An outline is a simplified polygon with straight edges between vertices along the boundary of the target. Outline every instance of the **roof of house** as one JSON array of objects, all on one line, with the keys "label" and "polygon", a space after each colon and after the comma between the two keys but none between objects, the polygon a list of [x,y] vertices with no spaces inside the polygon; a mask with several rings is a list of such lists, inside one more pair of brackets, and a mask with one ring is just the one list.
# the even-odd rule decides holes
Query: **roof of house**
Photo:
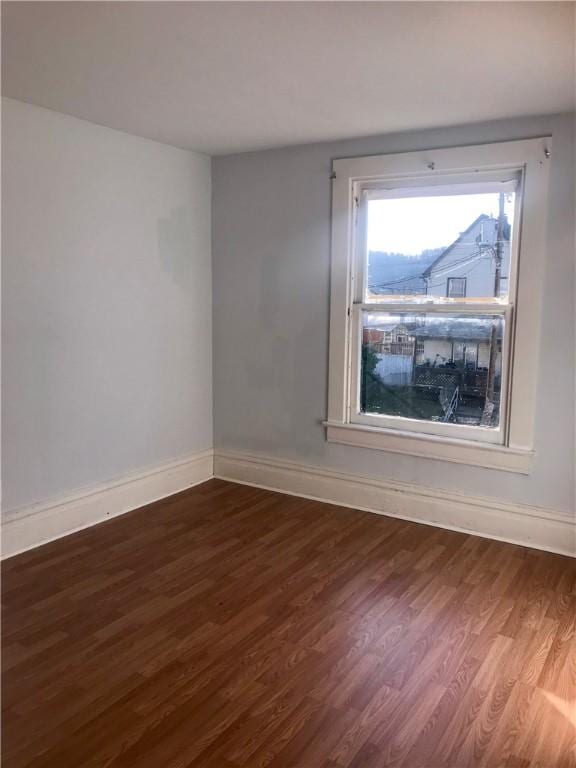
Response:
[{"label": "roof of house", "polygon": [[388,332],[397,331],[400,329],[404,329],[404,331],[410,331],[410,329],[414,327],[414,323],[405,323],[401,321],[394,320],[391,321],[365,326],[363,331],[371,331]]},{"label": "roof of house", "polygon": [[[454,323],[453,319],[447,319],[442,321],[438,320],[432,323],[413,328],[410,333],[419,339],[430,338],[463,341],[485,341],[490,339],[492,331],[492,323],[484,321],[470,321]],[[496,323],[496,339],[502,340],[502,323]]]},{"label": "roof of house", "polygon": [[[443,339],[447,341],[486,341],[490,339],[492,331],[492,322],[488,320],[460,319],[455,323],[452,318],[441,319],[437,317],[432,320],[429,319],[426,323],[404,322],[388,322],[371,326],[366,326],[364,330],[369,331],[380,331],[389,332],[401,329],[417,339]],[[497,340],[502,340],[502,323],[496,323],[496,336]]]}]

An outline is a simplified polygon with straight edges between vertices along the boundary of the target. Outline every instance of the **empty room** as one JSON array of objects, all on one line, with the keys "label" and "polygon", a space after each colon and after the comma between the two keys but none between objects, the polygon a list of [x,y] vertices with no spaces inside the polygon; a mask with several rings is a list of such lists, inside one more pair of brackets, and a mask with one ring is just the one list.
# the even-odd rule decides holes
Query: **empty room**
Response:
[{"label": "empty room", "polygon": [[576,75],[576,2],[464,1],[65,2],[4,0],[2,10],[2,410],[1,421],[2,765],[6,768],[576,768]]}]

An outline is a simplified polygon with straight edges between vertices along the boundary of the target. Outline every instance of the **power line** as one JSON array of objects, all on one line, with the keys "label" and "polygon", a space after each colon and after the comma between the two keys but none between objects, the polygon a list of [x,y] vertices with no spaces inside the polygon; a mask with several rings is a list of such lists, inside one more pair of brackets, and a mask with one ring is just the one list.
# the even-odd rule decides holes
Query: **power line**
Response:
[{"label": "power line", "polygon": [[[454,267],[465,264],[485,258],[485,251],[478,251],[476,253],[454,261],[450,262],[450,264],[438,271],[432,271],[436,274],[444,274],[452,270]],[[383,288],[394,285],[400,284],[414,280],[420,279],[424,280],[423,273],[420,273],[380,283],[374,286],[374,288]]]},{"label": "power line", "polygon": [[[473,264],[473,266],[458,277],[466,277],[472,272],[480,266],[480,262]],[[436,288],[445,285],[445,281],[444,280],[434,283],[429,283],[429,288]]]},{"label": "power line", "polygon": [[[494,246],[490,246],[479,251],[474,254],[452,261],[444,267],[437,270],[432,270],[432,274],[436,276],[446,274],[452,271],[455,267],[465,265],[474,261],[480,261],[483,259],[494,258]],[[376,289],[404,283],[412,280],[425,279],[422,273],[403,277],[377,284],[375,287]],[[488,251],[490,252],[490,256],[485,256]],[[476,264],[473,269],[478,265]]]}]

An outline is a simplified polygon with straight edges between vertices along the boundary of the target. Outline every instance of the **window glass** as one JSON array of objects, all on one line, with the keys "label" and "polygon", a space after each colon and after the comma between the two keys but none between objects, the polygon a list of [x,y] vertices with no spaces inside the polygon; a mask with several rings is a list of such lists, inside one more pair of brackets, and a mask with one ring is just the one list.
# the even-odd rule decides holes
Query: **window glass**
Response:
[{"label": "window glass", "polygon": [[360,412],[364,414],[395,416],[432,422],[440,422],[496,429],[500,422],[500,405],[504,319],[501,315],[430,313],[371,312],[363,312],[360,384]]},{"label": "window glass", "polygon": [[439,193],[430,195],[389,197],[367,200],[367,270],[365,302],[374,303],[394,297],[434,298],[505,299],[508,293],[512,226],[515,193],[494,191],[472,194],[443,194]]},{"label": "window glass", "polygon": [[466,278],[458,278],[452,277],[447,279],[447,297],[454,298],[462,298],[466,296]]}]

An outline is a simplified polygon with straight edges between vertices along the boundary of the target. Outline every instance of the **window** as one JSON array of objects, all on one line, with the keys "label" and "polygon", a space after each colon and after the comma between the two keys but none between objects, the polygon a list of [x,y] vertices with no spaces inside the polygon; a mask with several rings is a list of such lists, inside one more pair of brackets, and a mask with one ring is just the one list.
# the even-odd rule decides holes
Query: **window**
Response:
[{"label": "window", "polygon": [[533,426],[541,277],[543,262],[549,139],[366,158],[334,161],[331,324],[328,440],[526,472],[533,452]]},{"label": "window", "polygon": [[[466,296],[466,278],[449,277],[447,280],[447,287],[446,296],[452,298],[462,298]],[[480,259],[478,259],[473,269],[478,269]]]}]

